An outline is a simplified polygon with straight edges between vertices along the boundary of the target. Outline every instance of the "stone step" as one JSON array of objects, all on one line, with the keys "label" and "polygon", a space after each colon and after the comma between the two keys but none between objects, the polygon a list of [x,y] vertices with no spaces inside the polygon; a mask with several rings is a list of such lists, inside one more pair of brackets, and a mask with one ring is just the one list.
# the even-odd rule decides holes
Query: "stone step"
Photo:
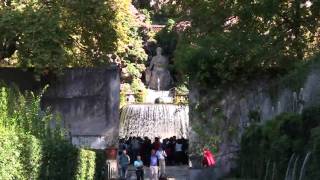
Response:
[{"label": "stone step", "polygon": [[[187,180],[188,174],[188,166],[167,166],[166,168],[167,180]],[[135,171],[133,166],[130,166],[128,170],[127,179],[130,180],[136,180],[136,176]],[[146,180],[150,180],[150,169],[147,167],[145,167],[144,172],[145,173],[144,178]]]}]

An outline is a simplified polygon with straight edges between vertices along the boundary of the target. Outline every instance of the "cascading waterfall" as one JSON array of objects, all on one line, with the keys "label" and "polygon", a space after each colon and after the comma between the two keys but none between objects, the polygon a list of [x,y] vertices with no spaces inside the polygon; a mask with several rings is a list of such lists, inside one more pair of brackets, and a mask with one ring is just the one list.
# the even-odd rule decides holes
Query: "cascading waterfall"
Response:
[{"label": "cascading waterfall", "polygon": [[189,118],[189,110],[188,106],[183,106],[171,104],[131,104],[133,105],[128,105],[122,108],[120,119],[120,134],[119,134],[121,138],[126,137],[134,136],[154,138],[155,137],[168,138],[174,136],[188,138]]},{"label": "cascading waterfall", "polygon": [[302,165],[300,173],[299,180],[303,180],[305,176],[305,171],[306,165],[310,158],[311,152],[308,152],[306,156],[305,157],[304,162],[303,160],[303,165]]},{"label": "cascading waterfall", "polygon": [[293,164],[295,156],[295,153],[293,153],[290,159],[288,164],[286,173],[285,180],[290,180],[291,179],[291,175],[293,174],[290,174],[291,170],[292,168],[293,170]]}]

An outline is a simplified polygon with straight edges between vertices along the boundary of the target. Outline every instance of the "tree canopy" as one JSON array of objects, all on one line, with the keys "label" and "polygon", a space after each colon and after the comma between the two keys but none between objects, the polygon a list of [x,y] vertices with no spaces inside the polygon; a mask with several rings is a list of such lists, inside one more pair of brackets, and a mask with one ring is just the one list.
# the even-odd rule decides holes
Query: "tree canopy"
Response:
[{"label": "tree canopy", "polygon": [[284,0],[285,1],[264,0],[246,0],[234,1],[228,0],[224,1],[214,0],[187,0],[181,2],[185,10],[184,18],[191,21],[192,25],[179,42],[178,47],[175,53],[175,62],[178,69],[205,85],[220,85],[229,82],[234,82],[256,76],[258,74],[268,71],[285,72],[294,66],[297,62],[301,62],[308,59],[319,51],[320,1]]},{"label": "tree canopy", "polygon": [[83,67],[98,66],[110,63],[119,57],[122,60],[126,60],[130,55],[130,61],[143,61],[147,58],[142,48],[141,40],[136,35],[137,29],[137,25],[130,10],[131,0],[120,1],[114,0],[93,0],[89,1],[57,0],[48,1],[32,0],[7,0],[0,2],[0,62],[22,67],[33,67],[40,70],[47,69],[60,69],[66,67]]}]

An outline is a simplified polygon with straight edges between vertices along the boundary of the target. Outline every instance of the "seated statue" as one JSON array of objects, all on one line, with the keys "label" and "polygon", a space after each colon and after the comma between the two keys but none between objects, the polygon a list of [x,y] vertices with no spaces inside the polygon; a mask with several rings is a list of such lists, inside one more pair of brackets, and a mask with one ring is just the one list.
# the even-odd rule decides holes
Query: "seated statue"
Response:
[{"label": "seated statue", "polygon": [[162,48],[159,47],[156,49],[157,55],[152,58],[150,65],[147,69],[145,75],[146,73],[146,79],[147,87],[154,90],[168,90],[170,87],[172,83],[172,79],[170,73],[168,69],[168,63],[169,65],[168,59],[164,56],[162,54]]}]

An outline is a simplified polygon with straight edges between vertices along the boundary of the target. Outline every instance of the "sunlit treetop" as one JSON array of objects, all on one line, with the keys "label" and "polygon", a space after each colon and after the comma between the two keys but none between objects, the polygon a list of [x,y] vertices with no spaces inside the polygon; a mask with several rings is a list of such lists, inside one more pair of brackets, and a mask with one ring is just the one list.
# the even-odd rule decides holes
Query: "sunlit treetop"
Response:
[{"label": "sunlit treetop", "polygon": [[[46,68],[53,69],[60,69],[66,67],[85,67],[107,65],[111,60],[111,55],[120,56],[128,52],[129,46],[133,49],[136,48],[138,52],[142,49],[138,39],[134,36],[132,28],[136,27],[135,21],[129,11],[130,5],[130,0],[121,1],[111,0],[83,0],[79,1],[73,0],[52,0],[48,1],[26,0],[9,0],[0,2],[0,63],[24,67],[34,67],[41,70]],[[145,58],[142,53],[139,58]]]}]

